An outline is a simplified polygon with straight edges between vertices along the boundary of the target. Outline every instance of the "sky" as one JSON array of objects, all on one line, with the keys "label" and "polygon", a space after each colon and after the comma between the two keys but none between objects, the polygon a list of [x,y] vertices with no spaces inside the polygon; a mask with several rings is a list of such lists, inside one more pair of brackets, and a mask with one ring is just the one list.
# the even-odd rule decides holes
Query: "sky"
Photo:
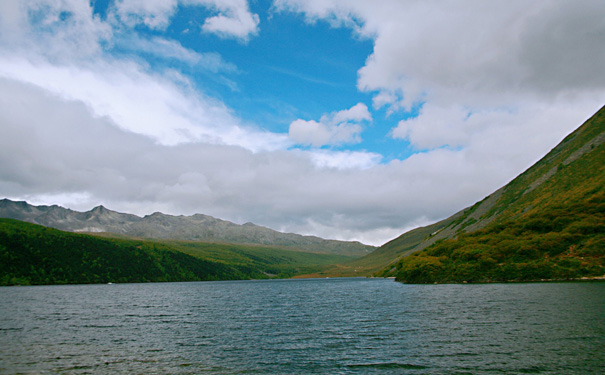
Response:
[{"label": "sky", "polygon": [[1,0],[0,5],[0,197],[85,211],[101,204],[110,209],[142,216],[158,211],[174,215],[205,214],[242,224],[250,222],[282,231],[380,245],[413,228],[440,220],[484,198],[528,168],[605,104],[605,3],[601,0],[508,0],[504,1],[462,0],[273,0]]}]

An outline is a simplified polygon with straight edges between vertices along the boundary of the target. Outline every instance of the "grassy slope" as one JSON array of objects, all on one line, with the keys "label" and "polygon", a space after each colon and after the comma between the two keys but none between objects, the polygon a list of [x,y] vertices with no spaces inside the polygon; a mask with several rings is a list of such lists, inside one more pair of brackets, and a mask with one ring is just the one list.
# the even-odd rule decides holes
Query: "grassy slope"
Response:
[{"label": "grassy slope", "polygon": [[[279,277],[291,277],[295,275],[316,272],[322,272],[324,268],[338,263],[347,262],[356,258],[350,256],[331,254],[308,252],[275,246],[263,245],[208,242],[153,239],[137,239],[143,241],[149,241],[164,244],[175,250],[203,259],[235,266],[262,270],[261,273],[275,275]],[[120,239],[133,239],[133,237],[107,232],[103,233],[87,233],[96,237]]]},{"label": "grassy slope", "polygon": [[363,257],[334,265],[326,268],[320,272],[304,275],[306,277],[337,277],[368,276],[380,271],[395,260],[412,252],[424,241],[437,231],[448,225],[458,214],[453,217],[425,227],[416,228],[393,240],[383,245],[373,252]]},{"label": "grassy slope", "polygon": [[[482,228],[466,233],[462,230],[455,238],[441,240],[423,251],[415,253],[398,261],[394,273],[399,281],[412,282],[509,281],[514,280],[564,279],[591,276],[602,276],[605,272],[605,134],[605,109],[601,109],[598,113],[563,141],[545,157],[505,187],[497,202],[479,219],[489,223]],[[467,210],[459,221],[464,222],[471,210]]]},{"label": "grassy slope", "polygon": [[304,252],[297,250],[284,249],[275,247],[256,245],[224,244],[176,241],[162,241],[166,244],[177,250],[198,258],[205,259],[235,266],[261,270],[264,274],[275,275],[280,278],[293,276],[303,273],[317,272],[322,270],[327,266],[337,263],[350,260],[351,257],[340,255]]},{"label": "grassy slope", "polygon": [[282,277],[288,277],[300,272],[315,272],[331,262],[343,261],[346,257],[321,254],[302,253],[274,248],[236,245],[167,241],[148,241],[132,239],[105,238],[62,231],[9,219],[0,219],[0,285],[129,282],[216,280],[266,278],[273,274]]}]

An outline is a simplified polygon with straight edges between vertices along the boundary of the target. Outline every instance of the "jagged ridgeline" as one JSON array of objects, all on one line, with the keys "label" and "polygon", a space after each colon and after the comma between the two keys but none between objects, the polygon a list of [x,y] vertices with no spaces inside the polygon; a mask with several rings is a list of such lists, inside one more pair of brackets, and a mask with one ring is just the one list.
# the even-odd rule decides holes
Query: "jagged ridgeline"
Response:
[{"label": "jagged ridgeline", "polygon": [[381,276],[395,276],[397,280],[410,283],[520,281],[570,279],[605,276],[605,106],[564,140],[542,159],[507,185],[476,204],[434,225],[409,232],[381,247],[366,258],[371,260],[378,257],[398,259],[377,274]]},{"label": "jagged ridgeline", "polygon": [[35,206],[23,201],[13,201],[4,198],[0,202],[0,217],[15,219],[71,232],[112,233],[132,237],[152,239],[164,239],[253,245],[274,246],[292,250],[355,257],[366,255],[376,248],[357,242],[329,240],[313,236],[306,236],[290,233],[284,233],[250,223],[241,225],[202,214],[197,214],[190,216],[174,216],[158,212],[142,217],[131,214],[118,212],[99,206],[87,212],[80,212],[58,206]]}]

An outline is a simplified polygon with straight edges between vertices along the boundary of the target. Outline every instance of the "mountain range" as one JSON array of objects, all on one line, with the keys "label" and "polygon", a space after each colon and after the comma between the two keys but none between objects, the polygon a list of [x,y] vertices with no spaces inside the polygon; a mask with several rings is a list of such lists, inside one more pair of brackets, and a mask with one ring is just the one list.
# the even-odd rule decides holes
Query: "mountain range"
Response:
[{"label": "mountain range", "polygon": [[334,254],[357,257],[369,254],[375,247],[356,242],[328,240],[313,236],[306,236],[290,233],[284,233],[250,223],[241,225],[200,214],[189,216],[174,216],[158,212],[142,217],[136,215],[117,212],[100,205],[86,212],[80,212],[55,205],[49,206],[42,205],[36,206],[23,201],[14,201],[3,198],[0,202],[0,218],[9,218],[41,225],[65,231],[93,233],[107,233],[147,239],[171,239],[175,240],[274,246],[294,250],[327,254]]}]

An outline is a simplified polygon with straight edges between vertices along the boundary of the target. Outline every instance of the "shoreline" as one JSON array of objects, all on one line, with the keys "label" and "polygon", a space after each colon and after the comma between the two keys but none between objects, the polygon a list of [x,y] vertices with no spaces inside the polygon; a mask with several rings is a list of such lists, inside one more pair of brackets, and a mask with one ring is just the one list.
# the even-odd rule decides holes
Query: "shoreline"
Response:
[{"label": "shoreline", "polygon": [[510,283],[539,283],[562,282],[601,282],[605,281],[605,276],[594,276],[592,277],[573,278],[567,279],[548,279],[526,280],[494,280],[472,281],[473,282],[465,281],[455,281],[447,282],[449,281],[441,282],[436,281],[434,282],[416,283],[401,281],[395,278],[391,277],[387,277],[387,279],[394,279],[394,281],[410,285],[430,285],[453,284],[486,284],[503,283],[501,284]]}]

